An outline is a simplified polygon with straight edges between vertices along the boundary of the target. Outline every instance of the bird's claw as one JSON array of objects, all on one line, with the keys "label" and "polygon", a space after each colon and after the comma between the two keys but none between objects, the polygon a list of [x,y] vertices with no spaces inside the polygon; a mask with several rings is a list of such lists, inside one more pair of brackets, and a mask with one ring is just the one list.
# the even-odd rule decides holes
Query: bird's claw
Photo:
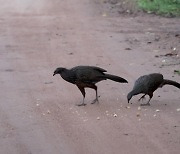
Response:
[{"label": "bird's claw", "polygon": [[98,98],[101,96],[99,96],[94,100],[93,100],[91,104],[95,104],[96,102],[99,103],[99,102]]},{"label": "bird's claw", "polygon": [[150,106],[150,103],[145,103],[147,104],[140,104],[140,106]]},{"label": "bird's claw", "polygon": [[95,104],[96,102],[99,103],[98,99],[94,99],[96,100],[93,100],[91,104]]},{"label": "bird's claw", "polygon": [[86,104],[84,103],[80,104],[77,104],[77,106],[86,106]]}]

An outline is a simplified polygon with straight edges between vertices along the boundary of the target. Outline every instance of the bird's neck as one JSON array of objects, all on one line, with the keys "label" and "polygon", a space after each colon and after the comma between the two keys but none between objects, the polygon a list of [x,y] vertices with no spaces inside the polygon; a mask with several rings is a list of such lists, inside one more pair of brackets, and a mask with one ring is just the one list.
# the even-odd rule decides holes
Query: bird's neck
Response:
[{"label": "bird's neck", "polygon": [[69,70],[65,68],[62,69],[64,70],[60,72],[60,74],[63,79],[66,78],[67,75]]},{"label": "bird's neck", "polygon": [[64,71],[62,72],[60,73],[62,74],[60,74],[62,78],[68,82],[72,83],[72,78],[71,80],[72,72],[71,71],[65,68],[64,67]]},{"label": "bird's neck", "polygon": [[131,96],[132,96],[136,95],[140,93],[138,90],[133,90],[128,94]]}]

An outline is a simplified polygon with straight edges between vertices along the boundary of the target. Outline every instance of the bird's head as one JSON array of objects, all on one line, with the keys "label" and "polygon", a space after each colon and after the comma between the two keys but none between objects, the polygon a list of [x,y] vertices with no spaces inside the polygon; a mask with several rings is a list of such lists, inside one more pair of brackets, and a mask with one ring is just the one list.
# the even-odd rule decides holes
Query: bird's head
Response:
[{"label": "bird's head", "polygon": [[60,68],[56,68],[56,70],[54,72],[53,76],[57,74],[60,74],[66,70],[65,68],[59,67]]},{"label": "bird's head", "polygon": [[128,93],[127,98],[128,102],[128,104],[131,99],[133,95],[130,93],[132,92]]}]

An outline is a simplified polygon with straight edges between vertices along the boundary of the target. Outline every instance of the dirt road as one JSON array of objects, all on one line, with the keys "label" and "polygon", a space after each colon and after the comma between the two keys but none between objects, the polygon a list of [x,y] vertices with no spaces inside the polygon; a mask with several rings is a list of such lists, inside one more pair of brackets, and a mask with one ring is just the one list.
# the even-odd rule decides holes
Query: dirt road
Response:
[{"label": "dirt road", "polygon": [[[179,30],[180,19],[170,19],[145,15],[136,17],[112,15],[99,1],[85,0],[35,0],[13,1],[7,0],[1,2],[0,11],[0,115],[0,154],[120,154],[118,153],[127,154],[150,154],[154,153],[163,154],[178,154],[180,150],[180,112],[176,109],[180,108],[180,92],[176,87],[167,86],[156,91],[149,107],[139,108],[138,96],[132,99],[132,105],[127,105],[126,95],[131,90],[134,80],[141,75],[153,72],[159,72],[163,73],[165,77],[180,82],[180,77],[172,72],[176,69],[179,69],[179,53],[180,45]],[[87,89],[86,101],[87,106],[81,107],[76,106],[82,99],[80,92],[75,86],[66,82],[58,76],[53,77],[52,75],[55,68],[61,66],[70,68],[77,65],[95,65],[107,69],[109,73],[120,75],[128,80],[130,84],[120,84],[110,81],[105,81],[98,84],[100,99],[100,103],[92,105],[89,103],[95,98],[95,91]],[[176,52],[176,56],[170,57],[160,56],[172,51]]]}]

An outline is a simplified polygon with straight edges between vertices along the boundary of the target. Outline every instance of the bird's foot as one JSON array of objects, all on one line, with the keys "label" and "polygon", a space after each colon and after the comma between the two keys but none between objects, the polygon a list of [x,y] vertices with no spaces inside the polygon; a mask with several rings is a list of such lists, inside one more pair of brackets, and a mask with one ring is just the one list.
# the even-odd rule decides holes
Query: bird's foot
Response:
[{"label": "bird's foot", "polygon": [[147,104],[140,104],[140,106],[150,106],[150,103],[145,103]]},{"label": "bird's foot", "polygon": [[[93,100],[91,104],[95,104],[96,102],[99,103],[99,101],[97,97],[95,100]],[[98,97],[100,97],[99,95]]]},{"label": "bird's foot", "polygon": [[96,100],[93,100],[91,104],[95,104],[97,101],[99,103],[98,99],[94,99]]},{"label": "bird's foot", "polygon": [[80,103],[82,104],[77,104],[77,106],[86,106],[86,104],[84,103]]}]

